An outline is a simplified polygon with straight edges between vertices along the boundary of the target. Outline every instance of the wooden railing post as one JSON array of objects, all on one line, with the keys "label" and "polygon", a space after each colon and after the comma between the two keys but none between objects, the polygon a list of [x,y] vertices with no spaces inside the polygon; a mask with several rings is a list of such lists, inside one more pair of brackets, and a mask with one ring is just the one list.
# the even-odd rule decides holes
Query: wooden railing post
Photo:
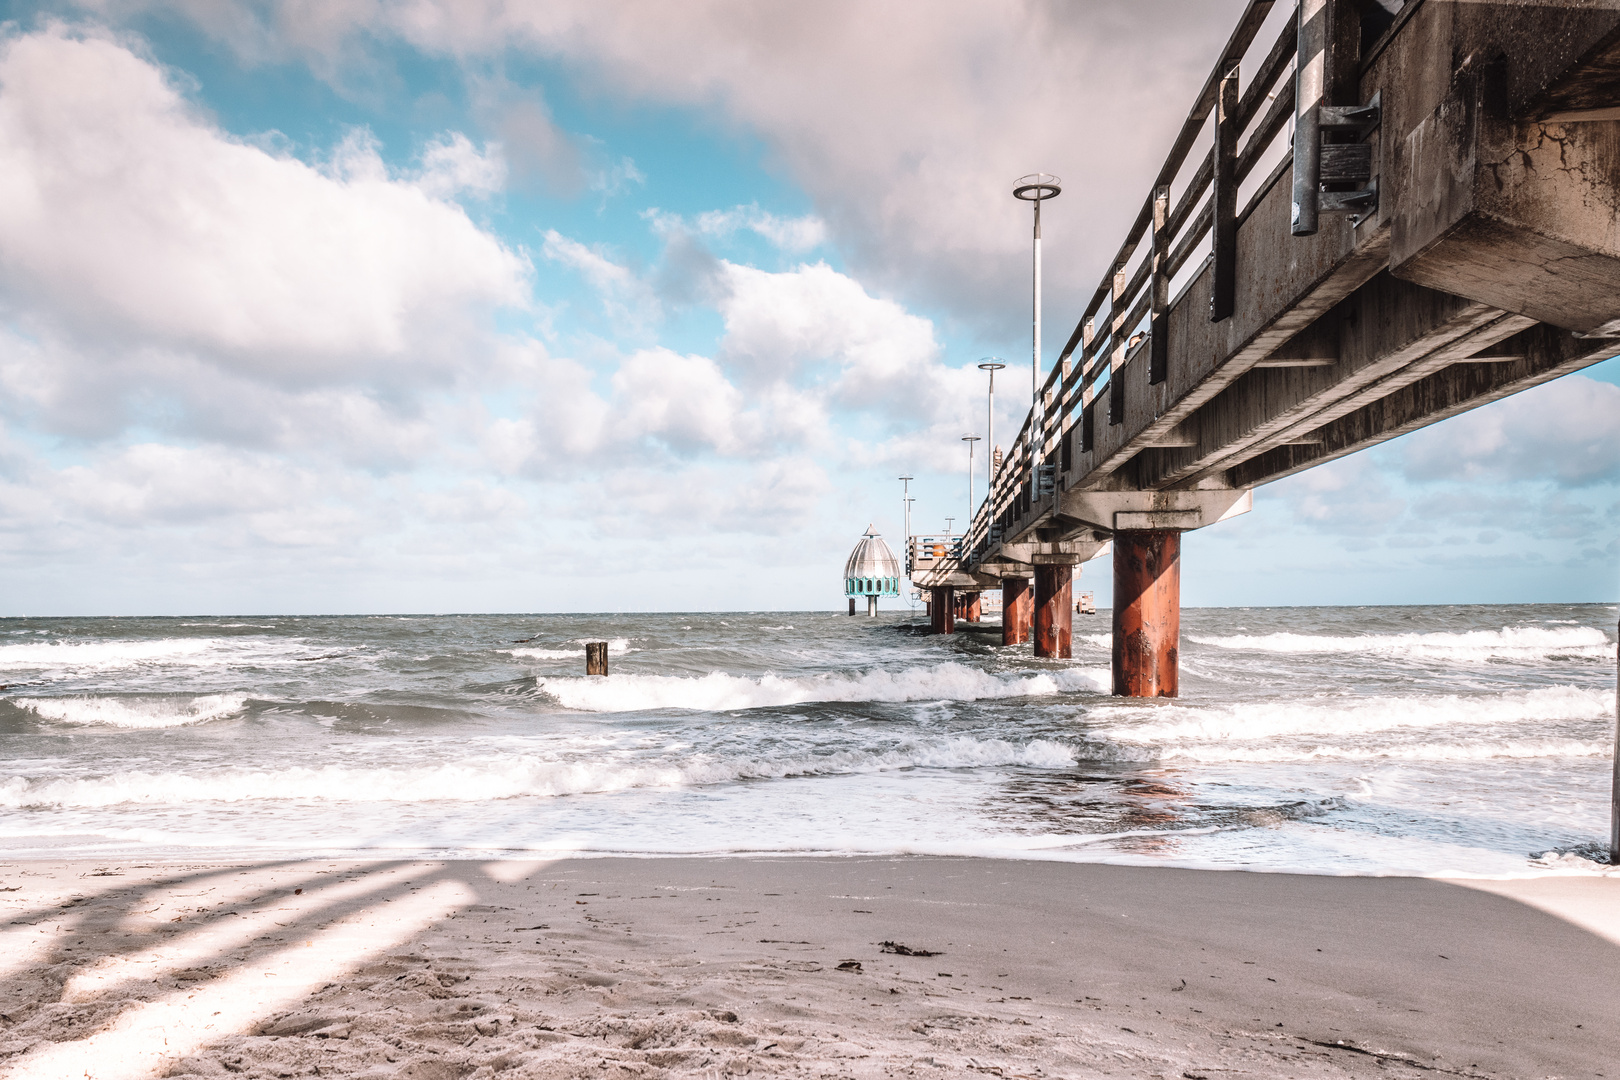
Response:
[{"label": "wooden railing post", "polygon": [[1218,322],[1231,316],[1235,310],[1237,205],[1238,183],[1236,172],[1238,141],[1239,69],[1235,66],[1221,79],[1215,114],[1212,183],[1212,284],[1210,319]]},{"label": "wooden railing post", "polygon": [[1124,302],[1127,289],[1127,274],[1124,265],[1116,269],[1112,286],[1110,320],[1110,338],[1109,423],[1114,426],[1124,422],[1124,392],[1120,377],[1127,350],[1126,323],[1128,309]]},{"label": "wooden railing post", "polygon": [[1318,228],[1321,138],[1319,106],[1324,103],[1326,76],[1326,39],[1329,15],[1328,0],[1299,0],[1297,13],[1298,41],[1296,58],[1295,127],[1293,142],[1293,174],[1291,231],[1294,236],[1314,235]]},{"label": "wooden railing post", "polygon": [[1160,384],[1168,378],[1168,339],[1167,316],[1169,305],[1170,276],[1168,269],[1171,239],[1168,228],[1170,207],[1170,185],[1159,185],[1154,191],[1152,237],[1153,245],[1151,278],[1150,325],[1150,384]]}]

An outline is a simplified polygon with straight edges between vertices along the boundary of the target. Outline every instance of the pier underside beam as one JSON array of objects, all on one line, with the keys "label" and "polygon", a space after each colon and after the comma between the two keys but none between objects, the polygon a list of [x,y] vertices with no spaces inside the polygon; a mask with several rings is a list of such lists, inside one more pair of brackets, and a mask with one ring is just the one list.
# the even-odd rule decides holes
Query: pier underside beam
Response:
[{"label": "pier underside beam", "polygon": [[1067,563],[1054,564],[1039,564],[1035,566],[1033,615],[1034,653],[1039,658],[1068,659],[1072,657],[1072,622],[1073,614],[1072,581],[1074,567]]},{"label": "pier underside beam", "polygon": [[954,634],[955,622],[955,589],[949,586],[939,587],[931,587],[930,616],[932,632],[936,634]]},{"label": "pier underside beam", "polygon": [[1029,579],[1022,577],[1007,577],[1002,579],[1002,642],[1004,646],[1022,644],[1029,640],[1033,623],[1034,603]]},{"label": "pier underside beam", "polygon": [[1179,563],[1180,533],[1172,530],[1126,530],[1115,533],[1113,558],[1114,576],[1112,659],[1114,695],[1135,697],[1174,697],[1178,695],[1179,605]]}]

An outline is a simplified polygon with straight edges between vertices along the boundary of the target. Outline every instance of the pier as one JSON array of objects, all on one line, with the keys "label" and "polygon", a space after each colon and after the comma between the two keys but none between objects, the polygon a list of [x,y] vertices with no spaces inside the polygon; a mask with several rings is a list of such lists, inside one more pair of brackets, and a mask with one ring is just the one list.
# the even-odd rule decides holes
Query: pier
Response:
[{"label": "pier", "polygon": [[1177,695],[1181,536],[1250,510],[1254,489],[1620,354],[1620,10],[1569,0],[1506,3],[1417,0],[1299,0],[1272,42],[1258,40],[1263,27],[1276,25],[1273,0],[1251,0],[1212,70],[1097,290],[1090,296],[967,530],[957,535],[907,538],[907,573],[929,601],[935,631],[950,634],[959,592],[1002,591],[1004,644],[1032,643],[1037,657],[1070,656],[1073,579],[1084,562],[1113,550],[1113,693],[1141,697]]}]

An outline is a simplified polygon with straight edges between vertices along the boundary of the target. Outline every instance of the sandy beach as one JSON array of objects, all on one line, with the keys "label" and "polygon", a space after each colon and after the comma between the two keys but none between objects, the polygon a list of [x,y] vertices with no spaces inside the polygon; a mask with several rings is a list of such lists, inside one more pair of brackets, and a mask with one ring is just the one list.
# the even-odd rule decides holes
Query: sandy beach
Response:
[{"label": "sandy beach", "polygon": [[1286,875],[976,859],[897,857],[818,859],[594,859],[547,862],[326,862],[116,865],[21,860],[4,865],[0,1076],[19,1078],[202,1076],[526,1077],[719,1075],[1280,1077],[1285,1076],[1605,1076],[1620,1056],[1620,877],[1577,876],[1466,882]]}]

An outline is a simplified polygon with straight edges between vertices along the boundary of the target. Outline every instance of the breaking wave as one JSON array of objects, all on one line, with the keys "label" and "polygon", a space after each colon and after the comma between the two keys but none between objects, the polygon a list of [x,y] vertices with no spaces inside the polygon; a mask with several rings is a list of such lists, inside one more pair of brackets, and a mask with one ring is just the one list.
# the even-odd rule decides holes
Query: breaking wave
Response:
[{"label": "breaking wave", "polygon": [[1466,695],[1341,697],[1218,706],[1103,706],[1092,709],[1088,719],[1107,726],[1109,737],[1143,744],[1237,742],[1288,736],[1345,736],[1402,729],[1514,724],[1535,721],[1603,720],[1613,709],[1612,692],[1566,685],[1483,695]]},{"label": "breaking wave", "polygon": [[[583,659],[584,654],[583,647],[587,642],[585,638],[574,642],[577,647],[568,649],[555,649],[538,647],[500,650],[516,657],[536,659]],[[625,637],[608,641],[608,651],[610,655],[620,655],[636,651]]]},{"label": "breaking wave", "polygon": [[235,715],[241,711],[248,699],[242,694],[217,694],[186,698],[163,698],[78,696],[47,698],[16,698],[13,703],[45,720],[74,725],[93,725],[135,729],[168,728],[200,723]]},{"label": "breaking wave", "polygon": [[439,765],[358,768],[333,765],[266,770],[231,768],[198,773],[123,771],[99,777],[69,779],[12,777],[0,783],[0,808],[97,807],[129,803],[148,804],[306,800],[345,802],[485,801],[523,797],[553,797],[644,788],[677,788],[745,780],[879,772],[915,768],[968,768],[1015,766],[1051,769],[1071,767],[1076,759],[1072,748],[1046,739],[1021,743],[960,737],[880,751],[847,750],[756,759],[687,758],[679,762],[620,763],[547,759],[532,755],[494,755]]},{"label": "breaking wave", "polygon": [[615,675],[607,678],[544,678],[537,681],[538,689],[566,708],[595,712],[626,712],[659,709],[728,711],[819,702],[902,702],[947,700],[966,701],[1051,695],[1069,692],[1108,693],[1111,675],[1106,669],[1070,668],[1047,672],[998,675],[957,663],[947,663],[892,672],[877,670],[855,676],[831,675],[788,677],[769,674],[758,677],[733,676],[718,671],[702,676]]},{"label": "breaking wave", "polygon": [[[1268,763],[1388,761],[1458,762],[1478,762],[1496,759],[1526,759],[1606,757],[1613,751],[1609,740],[1524,739],[1460,743],[1429,742],[1375,746],[1317,745],[1298,747],[1278,746],[1258,747],[1188,746],[1167,748],[1146,760],[1208,763]],[[1145,760],[1127,753],[1110,755],[1121,760]]]},{"label": "breaking wave", "polygon": [[1188,635],[1189,640],[1223,649],[1296,654],[1355,654],[1469,662],[1495,659],[1538,660],[1553,656],[1614,657],[1615,645],[1597,628],[1568,626],[1564,627],[1509,627],[1499,630],[1355,635],[1351,636],[1308,635],[1283,632],[1261,635],[1235,635],[1213,636]]},{"label": "breaking wave", "polygon": [[0,670],[103,670],[150,666],[217,667],[282,661],[296,657],[306,648],[296,641],[267,642],[239,639],[197,638],[168,638],[155,640],[41,642],[0,645]]}]

